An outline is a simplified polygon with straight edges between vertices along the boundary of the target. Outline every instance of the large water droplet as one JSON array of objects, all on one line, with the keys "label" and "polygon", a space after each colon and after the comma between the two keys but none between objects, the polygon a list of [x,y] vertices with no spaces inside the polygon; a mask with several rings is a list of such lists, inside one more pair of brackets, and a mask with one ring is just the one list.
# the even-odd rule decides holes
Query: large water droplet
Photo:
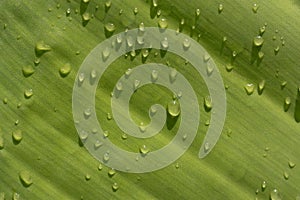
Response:
[{"label": "large water droplet", "polygon": [[22,138],[23,140],[23,135],[21,130],[18,129],[18,130],[13,131],[12,134],[13,141],[17,143],[21,142]]},{"label": "large water droplet", "polygon": [[139,149],[139,150],[142,155],[147,155],[145,154],[149,153],[150,149],[145,145],[142,145]]},{"label": "large water droplet", "polygon": [[23,170],[25,171],[21,171],[19,174],[19,177],[22,183],[25,187],[30,187],[28,186],[32,185],[33,182],[32,177],[29,171]]},{"label": "large water droplet", "polygon": [[71,65],[68,63],[67,63],[59,69],[59,74],[60,72],[61,77],[66,77],[71,71]]},{"label": "large water droplet", "polygon": [[168,25],[167,19],[163,18],[161,18],[158,22],[159,29],[160,28],[165,29],[169,26]]},{"label": "large water droplet", "polygon": [[28,77],[32,75],[35,71],[33,67],[29,65],[30,66],[24,66],[22,69],[22,70],[24,77]]},{"label": "large water droplet", "polygon": [[270,200],[281,200],[282,199],[277,189],[273,189],[270,193],[269,196]]},{"label": "large water droplet", "polygon": [[116,85],[117,92],[118,91],[122,91],[123,90],[123,86],[122,82],[118,82]]},{"label": "large water droplet", "polygon": [[249,83],[245,85],[244,88],[247,94],[249,95],[253,94],[254,90],[254,84],[250,83]]},{"label": "large water droplet", "polygon": [[170,101],[167,106],[168,114],[169,112],[170,116],[175,117],[179,116],[181,110],[180,108],[180,104],[177,99]]},{"label": "large water droplet", "polygon": [[286,97],[284,101],[284,111],[287,112],[290,107],[291,103],[291,98],[290,97]]},{"label": "large water droplet", "polygon": [[33,95],[33,90],[31,89],[26,89],[24,92],[24,97],[27,99],[31,98]]},{"label": "large water droplet", "polygon": [[253,44],[258,47],[262,46],[264,42],[264,39],[260,36],[256,36],[253,40]]},{"label": "large water droplet", "polygon": [[91,17],[90,13],[86,12],[82,14],[82,19],[84,23],[88,23],[86,22],[90,21]]},{"label": "large water droplet", "polygon": [[110,33],[113,33],[116,29],[115,25],[112,23],[106,23],[105,26],[105,30]]}]

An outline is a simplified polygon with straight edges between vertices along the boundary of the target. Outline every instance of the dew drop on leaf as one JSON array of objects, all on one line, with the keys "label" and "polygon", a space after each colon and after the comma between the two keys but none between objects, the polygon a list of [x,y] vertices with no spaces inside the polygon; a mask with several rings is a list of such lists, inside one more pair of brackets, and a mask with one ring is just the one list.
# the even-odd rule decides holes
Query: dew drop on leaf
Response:
[{"label": "dew drop on leaf", "polygon": [[150,152],[150,150],[146,145],[142,145],[139,149],[139,152],[143,155],[145,155]]},{"label": "dew drop on leaf", "polygon": [[264,41],[264,39],[260,36],[256,36],[253,40],[253,44],[258,47],[261,47],[263,45]]},{"label": "dew drop on leaf", "polygon": [[24,66],[22,69],[22,70],[24,77],[28,77],[32,75],[35,71],[33,67],[29,65],[28,66]]},{"label": "dew drop on leaf", "polygon": [[224,9],[223,4],[219,4],[218,9],[218,13],[220,14],[223,10]]},{"label": "dew drop on leaf", "polygon": [[21,142],[22,138],[23,140],[23,135],[21,130],[19,129],[14,131],[13,130],[12,135],[13,141],[18,143]]},{"label": "dew drop on leaf", "polygon": [[254,84],[250,83],[249,83],[245,85],[244,88],[247,94],[249,95],[253,94],[254,90]]},{"label": "dew drop on leaf", "polygon": [[66,77],[71,71],[71,65],[68,63],[66,63],[66,64],[62,66],[59,70],[60,76],[62,77]]},{"label": "dew drop on leaf", "polygon": [[180,108],[180,104],[177,99],[170,101],[167,106],[167,110],[171,117],[175,117],[179,116],[181,110]]},{"label": "dew drop on leaf", "polygon": [[161,18],[158,22],[159,29],[160,28],[165,29],[169,26],[168,25],[167,19],[163,18]]},{"label": "dew drop on leaf", "polygon": [[291,98],[290,97],[286,97],[284,101],[284,111],[287,112],[290,107],[291,103]]},{"label": "dew drop on leaf", "polygon": [[255,2],[252,7],[252,9],[253,13],[257,13],[259,7]]},{"label": "dew drop on leaf", "polygon": [[111,177],[115,175],[116,174],[116,170],[112,168],[110,169],[109,169],[108,173],[109,177]]},{"label": "dew drop on leaf", "polygon": [[118,184],[115,182],[114,184],[113,182],[112,188],[114,192],[118,190],[119,188]]},{"label": "dew drop on leaf", "polygon": [[19,177],[22,183],[25,187],[30,187],[28,186],[32,185],[33,182],[32,177],[29,171],[23,170],[25,171],[21,171],[19,174]]},{"label": "dew drop on leaf", "polygon": [[282,199],[277,189],[273,189],[270,193],[269,196],[270,200],[281,200]]}]

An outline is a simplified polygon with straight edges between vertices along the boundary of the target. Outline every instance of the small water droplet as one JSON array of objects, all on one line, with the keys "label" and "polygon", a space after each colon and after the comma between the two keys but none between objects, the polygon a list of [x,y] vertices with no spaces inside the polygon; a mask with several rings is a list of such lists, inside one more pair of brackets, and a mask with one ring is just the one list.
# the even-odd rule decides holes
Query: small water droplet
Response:
[{"label": "small water droplet", "polygon": [[88,23],[86,22],[90,21],[91,17],[90,13],[86,12],[82,14],[82,18],[83,22]]},{"label": "small water droplet", "polygon": [[159,29],[160,28],[165,29],[169,26],[168,25],[167,19],[163,18],[161,18],[158,22]]},{"label": "small water droplet", "polygon": [[183,46],[186,50],[187,49],[190,47],[191,43],[189,39],[185,38],[183,41]]},{"label": "small water droplet", "polygon": [[20,194],[16,192],[14,192],[12,198],[12,200],[20,200]]},{"label": "small water droplet", "polygon": [[109,135],[109,131],[106,130],[103,132],[103,135],[106,139]]},{"label": "small water droplet", "polygon": [[119,34],[118,36],[117,34],[116,41],[118,44],[121,44],[123,40],[122,38],[122,35]]},{"label": "small water droplet", "polygon": [[123,90],[123,86],[122,82],[118,82],[116,85],[117,92],[118,91],[122,91]]},{"label": "small water droplet", "polygon": [[128,47],[132,47],[134,43],[134,42],[131,36],[128,36],[127,39],[127,45]]},{"label": "small water droplet", "polygon": [[110,53],[110,49],[108,47],[104,47],[106,48],[102,51],[102,57],[104,61],[109,57]]},{"label": "small water droplet", "polygon": [[12,137],[14,141],[18,143],[21,142],[22,138],[23,140],[23,135],[21,130],[18,129],[18,130],[13,131],[12,133]]},{"label": "small water droplet", "polygon": [[281,200],[282,199],[277,189],[273,189],[270,193],[269,196],[270,200]]},{"label": "small water droplet", "polygon": [[28,77],[32,75],[35,71],[33,67],[29,65],[28,66],[24,66],[22,69],[22,70],[24,77]]},{"label": "small water droplet", "polygon": [[59,69],[60,76],[62,77],[66,77],[71,71],[71,65],[68,63],[67,63]]},{"label": "small water droplet", "polygon": [[180,105],[180,104],[177,99],[170,101],[167,106],[168,114],[169,112],[170,116],[175,117],[179,116],[181,110]]},{"label": "small water droplet", "polygon": [[110,33],[112,33],[116,30],[116,26],[112,23],[106,23],[105,26],[104,25],[106,31]]},{"label": "small water droplet", "polygon": [[158,5],[158,0],[152,0],[152,5],[155,9]]},{"label": "small water droplet", "polygon": [[212,108],[212,100],[210,96],[206,96],[204,99],[204,107],[207,112],[209,112]]},{"label": "small water droplet", "polygon": [[280,47],[278,46],[274,48],[274,52],[276,56],[277,55],[280,49]]},{"label": "small water droplet", "polygon": [[66,16],[69,16],[71,13],[71,8],[67,8],[66,12]]},{"label": "small water droplet", "polygon": [[95,149],[97,149],[103,145],[103,143],[101,141],[97,140],[94,145]]},{"label": "small water droplet", "polygon": [[112,118],[111,112],[110,114],[108,111],[107,116],[107,120],[111,120]]},{"label": "small water droplet", "polygon": [[88,132],[87,132],[83,130],[80,132],[80,138],[83,142],[84,141],[88,138],[89,135]]},{"label": "small water droplet", "polygon": [[143,155],[145,155],[150,152],[150,150],[146,145],[142,145],[139,149],[140,153]]},{"label": "small water droplet", "polygon": [[157,9],[157,17],[160,17],[161,13],[161,12],[160,8],[158,11]]},{"label": "small water droplet", "polygon": [[253,94],[254,90],[254,84],[250,83],[249,83],[245,85],[244,88],[247,94],[249,95]]},{"label": "small water droplet", "polygon": [[186,132],[182,137],[182,140],[186,140],[188,136]]},{"label": "small water droplet", "polygon": [[149,50],[147,49],[143,49],[142,52],[142,56],[143,58],[147,58],[149,55]]},{"label": "small water droplet", "polygon": [[133,49],[130,53],[130,55],[132,59],[135,58],[136,55],[136,51],[134,50]]},{"label": "small water droplet", "polygon": [[83,83],[83,82],[85,78],[85,74],[83,72],[78,75],[78,79],[79,83]]},{"label": "small water droplet", "polygon": [[233,69],[234,68],[233,65],[229,64],[226,64],[225,67],[227,72],[231,72]]},{"label": "small water droplet", "polygon": [[195,11],[196,18],[198,18],[200,16],[201,12],[199,8],[198,7]]},{"label": "small water droplet", "polygon": [[176,69],[174,68],[172,68],[170,72],[169,79],[170,77],[170,82],[173,83],[176,79],[178,73]]},{"label": "small water droplet", "polygon": [[291,103],[291,98],[290,97],[286,97],[284,101],[284,111],[287,112],[290,107]]},{"label": "small water droplet", "polygon": [[260,5],[258,5],[255,3],[254,2],[252,9],[253,13],[257,13],[259,6]]},{"label": "small water droplet", "polygon": [[106,152],[103,156],[103,161],[105,162],[109,161],[110,158],[109,153],[110,152]]},{"label": "small water droplet", "polygon": [[89,108],[88,108],[84,110],[84,115],[86,118],[90,117],[91,113],[91,109]]},{"label": "small water droplet", "polygon": [[23,170],[25,171],[21,171],[19,174],[19,177],[22,183],[25,187],[30,187],[28,186],[32,185],[33,182],[32,177],[29,171]]},{"label": "small water droplet", "polygon": [[138,8],[136,6],[133,10],[134,15],[137,15],[138,13]]},{"label": "small water droplet", "polygon": [[206,120],[204,125],[207,126],[211,125],[210,124],[210,119],[208,119]]},{"label": "small water droplet", "polygon": [[281,84],[281,89],[284,89],[286,87],[287,83],[287,81],[283,81]]},{"label": "small water droplet", "polygon": [[207,141],[204,145],[204,151],[206,152],[210,149],[210,145]]},{"label": "small water droplet", "polygon": [[90,78],[93,83],[96,78],[97,76],[97,71],[94,69],[92,70],[91,70],[90,74]]},{"label": "small water droplet", "polygon": [[263,45],[264,41],[264,39],[260,36],[256,36],[253,40],[253,44],[258,47],[261,47]]},{"label": "small water droplet", "polygon": [[86,181],[89,181],[91,179],[91,175],[90,174],[86,174],[85,177]]},{"label": "small water droplet", "polygon": [[33,95],[33,90],[31,89],[26,89],[24,92],[24,97],[27,99],[31,98]]},{"label": "small water droplet", "polygon": [[284,179],[287,180],[289,179],[289,174],[285,171],[283,174]]},{"label": "small water droplet", "polygon": [[6,97],[3,99],[3,103],[6,104],[8,103],[8,99]]},{"label": "small water droplet", "polygon": [[109,177],[111,177],[115,175],[116,174],[116,170],[112,168],[110,169],[109,169],[108,173]]},{"label": "small water droplet", "polygon": [[236,51],[233,51],[232,54],[232,58],[235,59],[238,54]]},{"label": "small water droplet", "polygon": [[119,185],[115,182],[114,184],[113,182],[112,188],[114,192],[118,190],[119,189]]},{"label": "small water droplet", "polygon": [[259,50],[258,55],[259,60],[262,60],[264,58],[264,54],[261,50],[260,52]]},{"label": "small water droplet", "polygon": [[139,128],[141,132],[145,132],[146,128],[146,127],[142,121],[139,126]]},{"label": "small water droplet", "polygon": [[40,63],[40,58],[38,57],[36,58],[35,58],[34,62],[33,62],[35,66],[39,65]]},{"label": "small water droplet", "polygon": [[259,82],[258,87],[258,94],[262,94],[264,89],[265,89],[265,80],[263,80]]},{"label": "small water droplet", "polygon": [[100,163],[99,162],[98,169],[100,172],[103,168],[102,164]]},{"label": "small water droplet", "polygon": [[126,140],[127,138],[128,137],[126,133],[123,133],[121,137],[123,140]]},{"label": "small water droplet", "polygon": [[111,8],[112,2],[109,0],[110,1],[106,1],[105,4],[105,10],[106,12]]},{"label": "small water droplet", "polygon": [[295,167],[296,165],[294,162],[290,161],[289,160],[288,164],[291,169]]},{"label": "small water droplet", "polygon": [[131,75],[132,71],[131,67],[130,69],[129,67],[125,72],[125,75],[127,79],[130,75]]},{"label": "small water droplet", "polygon": [[38,41],[35,46],[35,52],[37,56],[40,56],[46,52],[51,51],[51,47],[43,41]]},{"label": "small water droplet", "polygon": [[167,38],[165,37],[161,42],[161,47],[165,50],[169,47],[169,43]]},{"label": "small water droplet", "polygon": [[223,4],[219,4],[218,9],[218,13],[220,14],[223,10],[224,9]]},{"label": "small water droplet", "polygon": [[263,181],[261,185],[262,192],[263,191],[265,190],[267,186],[267,182],[265,181]]},{"label": "small water droplet", "polygon": [[266,26],[262,26],[259,30],[259,35],[263,35],[266,29]]},{"label": "small water droplet", "polygon": [[209,75],[211,75],[212,74],[214,70],[214,66],[209,62],[208,61],[206,68],[208,76]]},{"label": "small water droplet", "polygon": [[133,87],[134,85],[134,90],[137,90],[140,84],[140,80],[135,80],[134,83]]}]

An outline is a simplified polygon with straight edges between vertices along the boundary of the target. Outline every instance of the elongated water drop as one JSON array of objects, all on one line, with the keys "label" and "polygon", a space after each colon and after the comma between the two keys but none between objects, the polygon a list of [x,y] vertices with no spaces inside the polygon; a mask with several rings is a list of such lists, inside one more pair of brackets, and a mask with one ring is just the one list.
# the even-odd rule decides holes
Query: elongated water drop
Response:
[{"label": "elongated water drop", "polygon": [[197,8],[195,12],[196,18],[198,18],[199,17],[201,12],[199,8]]},{"label": "elongated water drop", "polygon": [[281,84],[281,89],[284,89],[286,87],[287,83],[287,81],[283,81]]},{"label": "elongated water drop", "polygon": [[118,44],[121,44],[123,40],[122,38],[122,35],[119,34],[118,36],[117,34],[116,41]]},{"label": "elongated water drop", "polygon": [[212,74],[214,70],[214,66],[209,62],[205,65],[207,65],[206,68],[208,76],[209,75],[211,75]]},{"label": "elongated water drop", "polygon": [[212,108],[212,100],[210,96],[206,96],[204,99],[204,107],[207,112],[211,110]]},{"label": "elongated water drop", "polygon": [[149,55],[149,50],[147,49],[143,49],[142,52],[142,56],[143,58],[147,58]]},{"label": "elongated water drop", "polygon": [[253,13],[257,13],[259,6],[255,3],[254,2],[252,9]]},{"label": "elongated water drop", "polygon": [[223,4],[219,4],[218,9],[218,13],[220,14],[223,10],[224,9]]},{"label": "elongated water drop", "polygon": [[284,179],[287,180],[289,179],[289,174],[285,171],[283,174]]},{"label": "elongated water drop", "polygon": [[6,98],[7,97],[3,98],[3,103],[6,104],[8,103],[8,99]]},{"label": "elongated water drop", "polygon": [[158,5],[158,0],[152,0],[152,5],[153,7],[157,7]]},{"label": "elongated water drop", "polygon": [[264,58],[264,53],[261,51],[259,51],[258,54],[258,59],[261,60]]},{"label": "elongated water drop", "polygon": [[31,89],[26,89],[24,92],[24,97],[27,99],[31,98],[33,95],[33,90]]},{"label": "elongated water drop", "polygon": [[266,27],[267,26],[262,26],[259,30],[259,35],[261,35],[261,36],[265,33]]},{"label": "elongated water drop", "polygon": [[160,28],[165,29],[169,26],[168,25],[167,19],[163,18],[161,18],[158,22],[159,29]]},{"label": "elongated water drop", "polygon": [[281,200],[282,199],[277,189],[273,189],[270,193],[269,196],[270,200]]},{"label": "elongated water drop", "polygon": [[139,150],[142,155],[147,155],[145,154],[149,153],[150,149],[147,147],[145,146],[147,145],[142,145],[139,149]]},{"label": "elongated water drop", "polygon": [[247,94],[249,95],[253,94],[254,90],[254,84],[250,83],[249,83],[245,85],[244,88]]},{"label": "elongated water drop", "polygon": [[62,77],[66,77],[71,71],[71,65],[68,63],[66,63],[66,64],[62,66],[59,70],[60,76]]},{"label": "elongated water drop", "polygon": [[12,137],[14,141],[18,143],[21,142],[22,138],[23,140],[23,135],[21,130],[18,129],[18,130],[13,131],[12,133]]},{"label": "elongated water drop", "polygon": [[211,59],[210,58],[209,54],[205,53],[203,57],[203,61],[206,62],[207,62]]},{"label": "elongated water drop", "polygon": [[46,52],[51,51],[51,47],[43,41],[40,41],[36,43],[35,48],[35,52],[37,56],[40,56]]},{"label": "elongated water drop", "polygon": [[139,128],[141,132],[145,132],[146,131],[146,127],[142,121],[139,126]]},{"label": "elongated water drop", "polygon": [[19,177],[22,183],[25,187],[30,187],[28,186],[32,185],[33,182],[32,177],[29,171],[23,170],[25,171],[21,171],[19,174]]},{"label": "elongated water drop", "polygon": [[263,181],[261,185],[262,192],[263,191],[265,190],[267,186],[267,182],[265,181]]},{"label": "elongated water drop", "polygon": [[179,116],[181,110],[180,105],[180,104],[177,99],[170,101],[167,106],[168,113],[169,113],[171,117],[175,117]]},{"label": "elongated water drop", "polygon": [[131,75],[132,71],[131,67],[130,69],[129,67],[125,72],[125,75],[127,79],[130,75]]},{"label": "elongated water drop", "polygon": [[22,70],[24,77],[28,77],[32,75],[32,73],[33,75],[35,71],[33,67],[29,65],[28,66],[24,66],[22,69]]},{"label": "elongated water drop", "polygon": [[262,94],[264,89],[265,89],[265,80],[263,80],[259,82],[258,87],[258,94],[262,95],[260,94]]},{"label": "elongated water drop", "polygon": [[286,97],[284,101],[284,111],[287,112],[290,107],[291,103],[291,98],[290,97]]},{"label": "elongated water drop", "polygon": [[258,47],[261,47],[263,45],[264,41],[264,39],[260,36],[256,36],[253,40],[253,44]]},{"label": "elongated water drop", "polygon": [[134,43],[134,41],[132,37],[130,36],[128,36],[127,39],[127,45],[128,47],[132,47]]},{"label": "elongated water drop", "polygon": [[105,3],[105,11],[108,12],[108,11],[111,7],[112,3],[111,0],[107,1]]}]

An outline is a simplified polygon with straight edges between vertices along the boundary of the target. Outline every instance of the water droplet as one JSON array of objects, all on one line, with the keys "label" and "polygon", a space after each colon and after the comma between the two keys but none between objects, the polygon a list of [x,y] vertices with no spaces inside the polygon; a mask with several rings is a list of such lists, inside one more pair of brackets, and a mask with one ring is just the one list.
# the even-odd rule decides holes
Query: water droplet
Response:
[{"label": "water droplet", "polygon": [[90,74],[90,78],[92,82],[96,79],[97,75],[97,71],[94,69],[92,70],[91,70]]},{"label": "water droplet", "polygon": [[220,14],[223,10],[224,9],[223,4],[219,4],[218,9],[218,13]]},{"label": "water droplet", "polygon": [[249,83],[245,85],[244,88],[247,94],[249,95],[253,94],[254,90],[254,84],[250,83]]},{"label": "water droplet", "polygon": [[40,41],[36,43],[35,48],[35,52],[37,56],[40,56],[46,52],[51,51],[51,47],[48,45],[43,41]]},{"label": "water droplet", "polygon": [[276,56],[277,55],[280,49],[280,47],[278,46],[274,48],[274,52]]},{"label": "water droplet", "polygon": [[180,165],[179,167],[179,163],[176,163],[175,166],[176,169],[179,169]]},{"label": "water droplet", "polygon": [[265,190],[267,186],[267,182],[265,181],[263,181],[261,185],[262,192],[263,191]]},{"label": "water droplet", "polygon": [[233,51],[232,54],[232,58],[235,59],[238,53],[235,51]]},{"label": "water droplet", "polygon": [[69,16],[71,13],[71,8],[68,8],[66,11],[66,15]]},{"label": "water droplet", "polygon": [[283,175],[284,179],[287,180],[289,179],[289,174],[286,172],[284,172]]},{"label": "water droplet", "polygon": [[139,128],[141,132],[145,132],[146,128],[146,125],[145,127],[143,122],[141,122],[139,126]]},{"label": "water droplet", "polygon": [[19,124],[19,120],[16,120],[15,123],[15,125],[18,125]]},{"label": "water droplet", "polygon": [[231,72],[233,69],[234,68],[233,65],[229,64],[228,63],[225,67],[227,72]]},{"label": "water droplet", "polygon": [[111,8],[112,2],[109,0],[110,1],[106,1],[105,4],[105,10],[106,12]]},{"label": "water droplet", "polygon": [[105,162],[109,161],[110,158],[109,153],[110,152],[106,152],[103,156],[103,161]]},{"label": "water droplet", "polygon": [[4,104],[7,104],[8,103],[8,99],[6,98],[4,98],[3,101]]},{"label": "water droplet", "polygon": [[156,0],[152,0],[152,5],[154,8],[158,6],[158,1]]},{"label": "water droplet", "polygon": [[103,143],[101,141],[97,140],[94,145],[95,149],[97,149],[103,145]]},{"label": "water droplet", "polygon": [[206,120],[204,125],[207,126],[211,125],[210,124],[210,119],[208,119]]},{"label": "water droplet", "polygon": [[16,192],[14,192],[12,198],[12,200],[20,200],[20,194]]},{"label": "water droplet", "polygon": [[108,174],[110,177],[114,176],[116,174],[116,170],[112,168],[110,170],[109,168]]},{"label": "water droplet", "polygon": [[195,12],[196,18],[198,18],[200,16],[201,12],[199,8],[197,8]]},{"label": "water droplet", "polygon": [[98,169],[100,172],[103,168],[102,164],[100,163],[99,162]]},{"label": "water droplet", "polygon": [[210,145],[207,141],[204,145],[204,151],[206,152],[210,149]]},{"label": "water droplet", "polygon": [[105,26],[105,30],[110,33],[112,33],[116,30],[116,26],[112,23],[106,23]]},{"label": "water droplet", "polygon": [[258,55],[259,60],[262,60],[264,58],[264,54],[261,50],[260,52],[259,50]]},{"label": "water droplet", "polygon": [[138,8],[136,6],[133,10],[134,15],[137,15],[138,13]]},{"label": "water droplet", "polygon": [[118,91],[122,91],[123,87],[123,84],[120,82],[119,81],[116,85],[117,92]]},{"label": "water droplet", "polygon": [[270,193],[269,196],[270,200],[281,200],[282,199],[277,189],[273,189]]},{"label": "water droplet", "polygon": [[35,71],[33,67],[29,65],[30,66],[24,66],[22,69],[22,70],[24,77],[28,77],[32,75]]},{"label": "water droplet", "polygon": [[207,112],[211,110],[212,108],[212,100],[210,96],[206,96],[204,99],[204,107]]},{"label": "water droplet", "polygon": [[169,112],[170,116],[175,117],[179,116],[181,110],[180,108],[180,104],[177,99],[170,101],[167,106],[168,114]]},{"label": "water droplet", "polygon": [[286,87],[287,83],[287,81],[283,81],[281,84],[281,89],[284,89]]},{"label": "water droplet", "polygon": [[134,43],[134,42],[131,36],[128,36],[127,39],[127,45],[128,47],[132,47]]},{"label": "water droplet", "polygon": [[135,58],[136,54],[136,51],[134,50],[133,49],[130,53],[131,58]]},{"label": "water droplet", "polygon": [[110,114],[108,111],[107,116],[107,120],[111,120],[112,118],[111,112]]},{"label": "water droplet", "polygon": [[85,74],[83,72],[78,75],[78,79],[79,83],[83,83],[83,82],[85,78]]},{"label": "water droplet", "polygon": [[86,22],[90,21],[91,17],[90,13],[86,12],[82,14],[82,18],[83,22],[88,23]]},{"label": "water droplet", "polygon": [[140,33],[144,33],[145,31],[145,26],[143,22],[142,21],[139,25],[139,29]]},{"label": "water droplet", "polygon": [[161,12],[160,8],[157,12],[157,17],[160,17],[161,13]]},{"label": "water droplet", "polygon": [[118,190],[119,188],[118,184],[115,182],[114,184],[113,182],[112,188],[114,192]]},{"label": "water droplet", "polygon": [[256,36],[253,40],[253,44],[258,47],[261,47],[263,45],[264,41],[264,39],[260,36]]},{"label": "water droplet", "polygon": [[120,44],[122,43],[122,35],[118,34],[120,35],[117,35],[116,40],[117,43]]},{"label": "water droplet", "polygon": [[176,79],[178,73],[176,69],[174,68],[172,68],[170,72],[169,79],[170,77],[170,82],[173,83]]},{"label": "water droplet", "polygon": [[12,133],[12,137],[14,141],[18,143],[21,142],[22,138],[23,140],[23,135],[21,130],[18,129],[18,130],[13,131]]},{"label": "water droplet", "polygon": [[147,155],[145,154],[149,153],[150,149],[147,147],[145,146],[147,145],[142,145],[139,149],[139,150],[142,155]]},{"label": "water droplet", "polygon": [[262,35],[263,35],[266,29],[266,26],[262,26],[259,30],[259,34]]},{"label": "water droplet", "polygon": [[165,37],[161,42],[161,47],[165,50],[169,47],[169,43],[167,38]]},{"label": "water droplet", "polygon": [[161,18],[158,22],[159,29],[160,28],[165,29],[169,26],[168,25],[167,19],[163,18]]},{"label": "water droplet", "polygon": [[71,65],[68,63],[67,63],[59,69],[60,76],[62,77],[66,77],[71,71]]},{"label": "water droplet", "polygon": [[132,69],[130,68],[128,68],[125,73],[125,76],[128,78],[131,74],[132,73]]},{"label": "water droplet", "polygon": [[291,169],[295,167],[296,165],[294,162],[290,161],[289,160],[288,164]]},{"label": "water droplet", "polygon": [[108,47],[104,47],[106,48],[102,51],[102,57],[104,61],[109,57],[110,53],[110,49]]},{"label": "water droplet", "polygon": [[109,135],[109,130],[108,132],[107,130],[103,132],[103,135],[106,139]]},{"label": "water droplet", "polygon": [[140,84],[140,80],[135,80],[133,86],[135,91],[136,90],[137,90]]},{"label": "water droplet", "polygon": [[261,80],[263,81],[259,82],[258,87],[258,94],[262,94],[264,89],[265,89],[265,80]]},{"label": "water droplet", "polygon": [[257,13],[259,6],[255,3],[254,2],[252,9],[253,13]]},{"label": "water droplet", "polygon": [[91,175],[90,174],[86,174],[85,177],[86,181],[89,181],[91,179]]},{"label": "water droplet", "polygon": [[24,171],[26,170],[22,171],[19,173],[19,177],[22,183],[25,187],[30,187],[28,186],[32,185],[33,182],[32,177],[29,171]]},{"label": "water droplet", "polygon": [[33,90],[31,89],[26,89],[24,92],[24,97],[27,99],[31,98],[33,95]]},{"label": "water droplet", "polygon": [[80,132],[80,138],[83,142],[84,141],[88,138],[89,135],[88,132],[87,132],[83,130]]},{"label": "water droplet", "polygon": [[149,56],[149,52],[148,49],[143,49],[142,52],[142,56],[143,58],[147,58]]},{"label": "water droplet", "polygon": [[284,111],[287,112],[291,104],[291,98],[290,97],[286,97],[284,101]]},{"label": "water droplet", "polygon": [[182,136],[182,140],[186,140],[188,136],[186,133]]},{"label": "water droplet", "polygon": [[4,148],[4,139],[0,134],[0,150]]},{"label": "water droplet", "polygon": [[88,108],[84,110],[84,115],[86,118],[90,117],[91,113],[91,109],[89,108]]},{"label": "water droplet", "polygon": [[187,49],[190,47],[191,43],[189,39],[185,38],[183,41],[183,46],[186,50]]},{"label": "water droplet", "polygon": [[214,66],[209,62],[207,64],[206,71],[207,69],[207,74],[210,75],[212,74],[214,70]]},{"label": "water droplet", "polygon": [[121,137],[124,141],[125,140],[127,139],[127,134],[125,133],[123,133]]}]

